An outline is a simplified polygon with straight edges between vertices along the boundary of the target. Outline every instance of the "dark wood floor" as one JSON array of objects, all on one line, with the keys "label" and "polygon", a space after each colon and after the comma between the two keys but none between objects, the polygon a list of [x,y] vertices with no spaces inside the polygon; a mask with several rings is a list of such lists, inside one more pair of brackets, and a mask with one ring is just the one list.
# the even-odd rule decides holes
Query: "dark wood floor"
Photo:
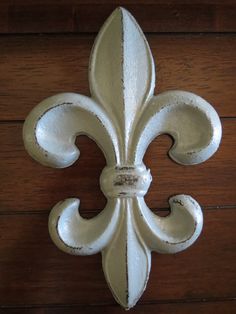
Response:
[{"label": "dark wood floor", "polygon": [[197,0],[187,1],[127,1],[34,0],[14,1],[0,1],[0,302],[0,313],[58,314],[91,313],[125,313],[115,302],[106,284],[102,271],[100,255],[85,257],[69,256],[59,251],[50,240],[47,228],[47,221],[50,208],[61,199],[68,197],[80,197],[82,216],[93,217],[105,206],[105,199],[99,188],[99,176],[106,162],[101,152],[94,142],[83,136],[77,140],[81,153],[79,161],[69,169],[59,170],[46,168],[33,161],[24,150],[22,139],[22,125],[27,114],[37,103],[50,95],[65,91],[72,91],[89,95],[87,72],[90,52],[95,36],[105,19],[116,6],[121,5],[130,10],[145,31],[155,60],[157,78],[156,93],[171,89],[183,89],[199,94],[213,105],[220,115],[223,127],[223,139],[219,150],[211,159],[200,165],[187,167],[176,164],[168,158],[167,152],[173,141],[165,135],[155,139],[145,155],[145,163],[151,170],[154,179],[146,198],[149,207],[161,215],[168,209],[168,197],[175,194],[190,194],[202,205],[204,213],[204,230],[198,241],[190,249],[175,255],[163,255],[153,254],[151,274],[147,289],[135,308],[130,312],[167,314],[212,313],[219,314],[236,313],[236,103],[236,1]]}]

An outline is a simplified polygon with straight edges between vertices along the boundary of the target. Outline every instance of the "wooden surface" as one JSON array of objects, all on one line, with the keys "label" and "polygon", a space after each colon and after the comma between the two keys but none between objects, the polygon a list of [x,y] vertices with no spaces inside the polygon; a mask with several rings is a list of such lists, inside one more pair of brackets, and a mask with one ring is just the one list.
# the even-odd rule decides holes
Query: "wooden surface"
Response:
[{"label": "wooden surface", "polygon": [[47,221],[50,208],[61,199],[68,197],[79,197],[81,201],[81,211],[84,217],[93,217],[104,207],[106,201],[99,188],[99,176],[105,164],[105,159],[96,144],[85,137],[80,137],[77,141],[81,154],[79,161],[70,168],[61,170],[43,167],[31,159],[24,150],[22,139],[22,124],[27,114],[38,102],[55,93],[66,91],[73,91],[89,95],[87,74],[90,52],[95,35],[105,18],[116,6],[121,5],[129,9],[146,32],[155,59],[157,78],[156,93],[170,89],[184,89],[197,93],[213,104],[220,115],[223,127],[223,138],[219,151],[209,160],[201,165],[184,167],[176,164],[168,158],[167,153],[172,144],[171,137],[163,136],[153,141],[145,156],[145,163],[151,170],[153,181],[146,198],[147,205],[160,215],[168,215],[168,196],[184,193],[192,195],[204,208],[204,231],[195,245],[184,252],[173,255],[153,254],[152,269],[147,289],[136,308],[130,311],[136,313],[186,314],[199,313],[221,314],[236,313],[236,161],[236,51],[236,1],[197,0],[191,1],[91,1],[54,1],[19,1],[1,1],[0,6],[0,205],[0,313],[56,314],[93,313],[125,313],[115,302],[106,284],[102,271],[100,255],[85,257],[69,256],[59,251],[50,240],[47,229]]},{"label": "wooden surface", "polygon": [[186,1],[144,0],[134,1],[130,0],[116,1],[107,1],[57,0],[43,0],[6,1],[2,0],[0,6],[0,33],[51,33],[70,32],[74,33],[97,32],[104,21],[117,6],[123,6],[129,10],[136,18],[145,32],[232,32],[236,30],[236,3],[232,0],[219,1],[215,0],[202,1],[196,0]]},{"label": "wooden surface", "polygon": [[[60,200],[69,197],[79,197],[81,201],[81,212],[94,211],[105,208],[105,198],[99,188],[99,177],[105,164],[105,159],[102,153],[95,143],[86,137],[80,137],[77,142],[81,153],[79,160],[71,167],[64,169],[56,169],[42,166],[31,158],[24,149],[22,138],[22,123],[13,122],[0,124],[0,173],[1,177],[0,186],[0,212],[43,211],[48,210]],[[191,195],[199,201],[203,207],[226,206],[235,206],[236,166],[236,141],[235,137],[236,131],[236,124],[234,119],[222,118],[223,138],[220,149],[209,161],[196,166],[182,166],[175,163],[167,157],[167,152],[173,142],[168,136],[162,136],[154,140],[147,150],[145,157],[145,163],[151,170],[153,181],[145,198],[150,208],[168,208],[167,200],[169,196],[183,193]],[[14,189],[14,197],[11,196]]]},{"label": "wooden surface", "polygon": [[[2,274],[0,285],[0,302],[7,305],[44,304],[100,304],[116,304],[105,282],[102,270],[100,254],[92,256],[79,257],[67,255],[56,248],[49,238],[46,226],[49,213],[41,214],[1,215],[0,220],[1,237],[0,242],[0,259]],[[147,289],[144,293],[140,303],[165,302],[181,301],[188,299],[200,300],[205,299],[232,299],[236,293],[236,277],[232,275],[234,271],[235,263],[230,263],[230,259],[236,260],[236,251],[231,249],[236,246],[236,238],[231,236],[235,231],[236,208],[224,209],[224,210],[212,208],[204,211],[204,230],[196,244],[187,250],[175,255],[152,254],[152,270]]]},{"label": "wooden surface", "polygon": [[[88,73],[89,57],[95,35],[66,35],[32,35],[2,36],[0,43],[0,72],[5,74],[1,82],[0,107],[0,120],[22,120],[33,107],[44,98],[59,92],[68,91],[89,95]],[[236,70],[236,34],[218,35],[214,34],[182,35],[152,35],[147,36],[155,60],[157,76],[156,93],[172,89],[181,89],[191,91],[200,95],[214,105],[221,117],[236,117],[236,108],[235,104],[236,90],[233,86]]]},{"label": "wooden surface", "polygon": [[[193,314],[207,314],[211,313],[218,314],[235,314],[234,310],[236,305],[236,301],[218,301],[216,302],[200,302],[184,303],[180,302],[176,303],[165,303],[147,304],[137,305],[135,309],[131,309],[129,313],[144,314],[150,313],[167,314],[171,313],[176,314],[190,313]],[[107,314],[111,313],[116,314],[124,313],[126,312],[121,310],[117,305],[95,306],[97,305],[89,306],[74,306],[63,306],[59,307],[57,306],[49,307],[51,306],[38,307],[10,309],[0,309],[0,314],[63,314],[76,314],[80,313],[87,314],[89,313],[98,314],[102,313]]]}]

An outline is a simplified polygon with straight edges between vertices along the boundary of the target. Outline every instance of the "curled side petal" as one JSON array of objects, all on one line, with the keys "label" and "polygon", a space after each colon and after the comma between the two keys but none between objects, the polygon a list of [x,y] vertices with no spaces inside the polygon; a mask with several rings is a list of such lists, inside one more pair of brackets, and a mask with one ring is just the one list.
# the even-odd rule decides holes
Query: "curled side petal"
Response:
[{"label": "curled side petal", "polygon": [[43,101],[31,111],[24,124],[23,135],[25,147],[31,156],[39,162],[47,166],[62,168],[67,167],[74,163],[79,158],[79,151],[75,144],[76,135],[85,134],[95,140],[102,149],[105,155],[108,164],[114,164],[119,156],[116,143],[116,134],[110,121],[103,110],[90,98],[74,93],[63,93],[48,98]]},{"label": "curled side petal", "polygon": [[139,208],[135,212],[135,218],[141,234],[146,243],[151,249],[160,253],[175,253],[184,250],[195,242],[201,232],[203,224],[203,217],[201,209],[199,205],[191,196],[185,195],[178,195],[171,198],[169,201],[171,209],[171,214],[166,217],[160,217],[154,214],[146,205],[144,199],[138,199],[135,205]]},{"label": "curled side petal", "polygon": [[70,198],[56,204],[52,210],[49,217],[49,232],[53,241],[61,250],[74,255],[89,255],[97,253],[103,249],[111,239],[116,229],[118,218],[118,205],[119,201],[111,200],[102,212],[93,218],[89,219],[85,219],[80,216],[78,208],[79,206],[79,199]]},{"label": "curled side petal", "polygon": [[212,156],[218,148],[221,139],[222,131],[220,120],[214,108],[202,98],[192,93],[181,91],[170,91],[161,94],[153,98],[145,111],[142,121],[144,123],[140,125],[141,133],[136,134],[137,148],[134,154],[136,160],[142,158],[150,142],[157,136],[164,133],[169,134],[174,138],[174,144],[169,153],[170,157],[178,163],[186,165],[197,164],[203,162]]}]

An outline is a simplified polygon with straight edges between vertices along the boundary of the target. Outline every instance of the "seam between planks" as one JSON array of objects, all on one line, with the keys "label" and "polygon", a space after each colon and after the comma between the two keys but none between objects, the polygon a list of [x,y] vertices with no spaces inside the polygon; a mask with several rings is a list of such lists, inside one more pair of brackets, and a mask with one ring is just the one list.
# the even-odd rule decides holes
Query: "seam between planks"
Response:
[{"label": "seam between planks", "polygon": [[[78,35],[82,37],[89,36],[94,36],[98,34],[98,32],[89,32],[70,31],[66,32],[25,32],[1,33],[0,31],[0,37],[5,37],[10,36],[8,37],[21,36],[34,36],[38,35],[42,36],[46,35],[47,36],[58,36],[65,35],[78,36]],[[158,31],[150,32],[145,32],[144,31],[145,35],[151,36],[150,35],[158,36],[158,35],[162,36],[169,35],[179,36],[184,35],[194,36],[203,35],[214,35],[218,36],[218,35],[222,36],[229,35],[236,35],[236,30],[234,31],[216,31],[218,32],[210,31],[194,31],[190,32],[186,31],[168,32],[156,32]]]},{"label": "seam between planks", "polygon": [[[92,307],[99,306],[97,307],[110,306],[117,306],[117,304],[109,302],[105,302],[103,303],[99,303],[85,304],[83,303],[79,304],[74,303],[70,304],[38,304],[16,305],[2,305],[1,304],[0,309],[23,309],[44,308],[62,308],[85,307]],[[236,297],[221,297],[215,298],[209,297],[211,298],[205,297],[207,298],[191,299],[177,299],[157,300],[153,300],[140,302],[139,305],[140,306],[159,304],[171,304],[202,303],[209,303],[226,302],[231,302],[236,301]]]},{"label": "seam between planks", "polygon": [[[0,209],[0,216],[28,215],[47,215],[50,213],[51,209],[47,209],[49,210],[45,210],[25,211],[1,211]],[[219,205],[221,206],[216,205],[214,206],[202,206],[203,211],[226,210],[230,210],[236,208],[236,205]],[[86,210],[82,213],[82,217],[85,214],[97,214],[104,209],[98,210],[94,209],[88,209],[90,210]],[[158,211],[163,212],[170,211],[170,208],[151,208],[149,209],[155,213],[158,213]]]}]

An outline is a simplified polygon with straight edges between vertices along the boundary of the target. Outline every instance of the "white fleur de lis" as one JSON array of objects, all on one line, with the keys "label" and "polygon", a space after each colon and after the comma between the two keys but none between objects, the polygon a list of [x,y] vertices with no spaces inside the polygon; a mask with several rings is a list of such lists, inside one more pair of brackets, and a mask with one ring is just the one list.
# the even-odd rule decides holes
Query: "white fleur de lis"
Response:
[{"label": "white fleur de lis", "polygon": [[203,221],[201,208],[191,196],[180,195],[170,198],[171,215],[164,217],[159,217],[149,210],[143,198],[147,192],[152,179],[150,172],[143,163],[143,156],[150,142],[157,136],[164,133],[170,134],[175,142],[169,153],[170,157],[178,163],[186,165],[201,163],[214,154],[219,145],[221,137],[221,126],[219,118],[213,107],[200,97],[188,92],[178,91],[169,91],[154,97],[155,73],[154,64],[150,49],[144,35],[134,19],[124,8],[117,8],[105,23],[98,35],[91,55],[89,77],[91,98],[73,93],[64,93],[53,96],[45,100],[32,110],[25,122],[23,131],[25,146],[31,156],[44,165],[61,168],[67,167],[74,163],[79,156],[79,151],[74,143],[77,135],[84,134],[95,140],[105,155],[107,164],[100,177],[101,188],[107,199],[107,204],[104,210],[94,218],[88,220],[81,217],[78,210],[79,199],[67,199],[59,203],[52,209],[49,220],[49,231],[54,243],[65,252],[77,255],[88,255],[102,251],[103,268],[107,282],[116,300],[127,309],[135,305],[145,289],[148,280],[151,264],[151,251],[163,253],[174,253],[185,249],[195,241],[201,232]]}]

